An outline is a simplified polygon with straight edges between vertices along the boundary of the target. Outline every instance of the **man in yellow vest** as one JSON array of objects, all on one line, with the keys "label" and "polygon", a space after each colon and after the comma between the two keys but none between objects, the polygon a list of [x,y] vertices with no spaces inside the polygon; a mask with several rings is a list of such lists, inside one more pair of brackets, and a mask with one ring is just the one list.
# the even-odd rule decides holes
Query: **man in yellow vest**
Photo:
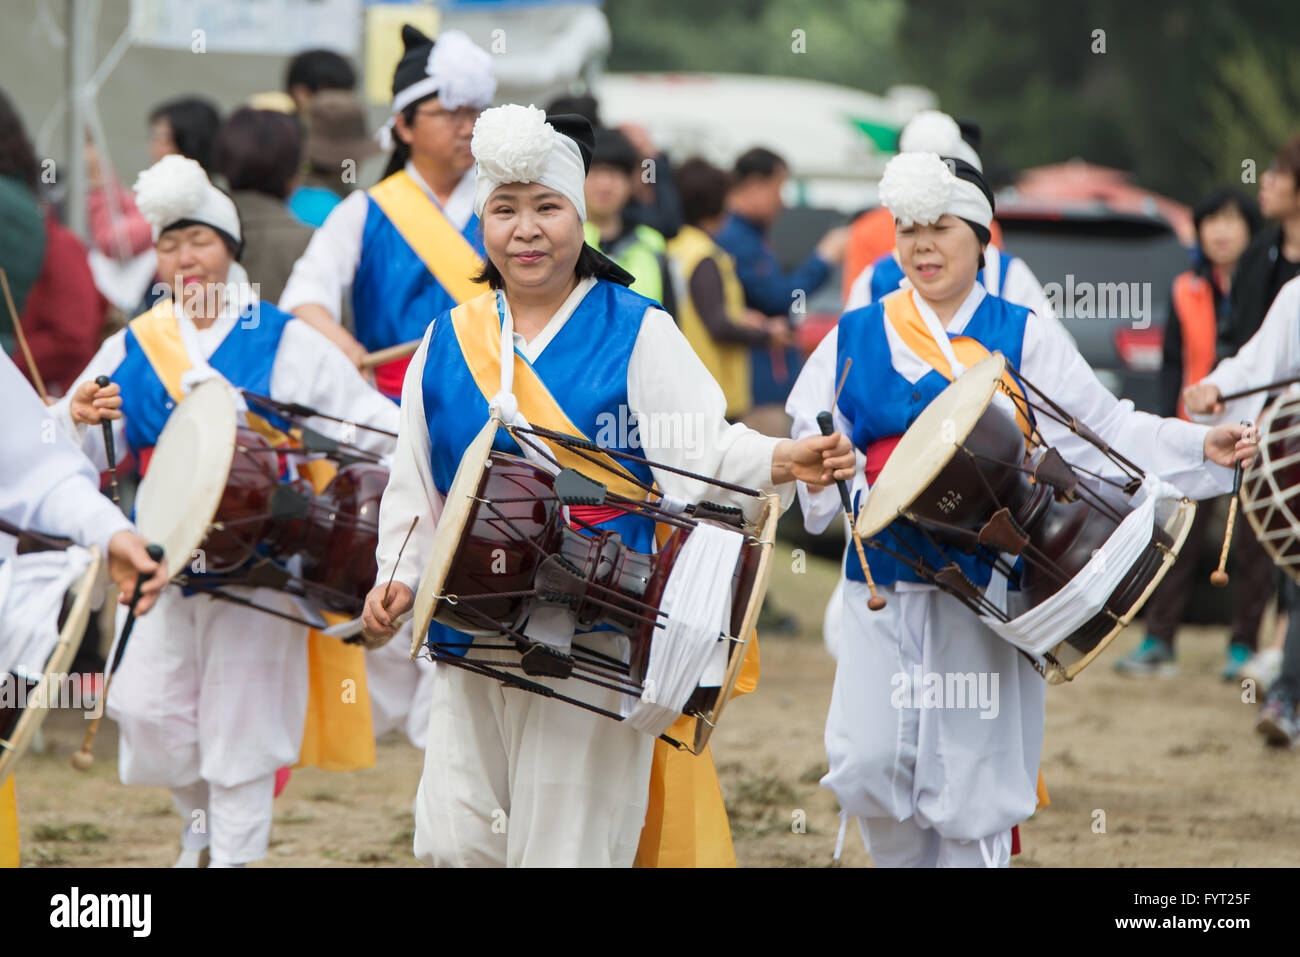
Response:
[{"label": "man in yellow vest", "polygon": [[[1257,205],[1240,191],[1225,186],[1209,194],[1193,210],[1200,257],[1198,264],[1176,277],[1172,286],[1160,380],[1161,414],[1189,419],[1181,398],[1181,390],[1204,379],[1215,365],[1217,332],[1230,311],[1229,295],[1235,268],[1261,221]],[[1177,672],[1173,642],[1193,587],[1195,568],[1211,524],[1213,508],[1200,508],[1179,558],[1152,595],[1146,607],[1146,638],[1131,654],[1114,662],[1116,672],[1133,676],[1171,675]],[[1234,680],[1253,653],[1263,612],[1274,592],[1271,562],[1248,524],[1238,522],[1234,537],[1236,552],[1233,622],[1223,679]]]},{"label": "man in yellow vest", "polygon": [[734,421],[748,412],[753,403],[751,384],[750,349],[783,348],[793,340],[789,325],[782,317],[770,317],[746,307],[743,288],[736,274],[733,258],[712,239],[723,223],[730,175],[699,158],[684,162],[675,173],[686,223],[667,245],[673,275],[680,288],[675,315],[686,338],[721,387],[727,400],[727,418]]}]

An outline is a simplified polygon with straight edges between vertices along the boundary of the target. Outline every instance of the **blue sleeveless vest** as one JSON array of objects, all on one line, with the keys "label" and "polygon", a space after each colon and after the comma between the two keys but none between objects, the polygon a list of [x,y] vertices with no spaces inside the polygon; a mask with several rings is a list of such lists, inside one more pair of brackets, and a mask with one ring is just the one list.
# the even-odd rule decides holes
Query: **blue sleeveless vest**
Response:
[{"label": "blue sleeveless vest", "polygon": [[[892,366],[890,348],[884,327],[887,320],[883,304],[876,302],[844,314],[839,323],[836,368],[842,368],[851,357],[853,373],[846,381],[837,406],[852,424],[852,443],[864,453],[874,441],[903,434],[919,415],[950,383],[941,373],[933,369],[912,384]],[[1020,368],[1026,322],[1030,310],[987,294],[960,335],[949,334],[950,339],[963,337],[976,340],[991,352],[1000,351],[1014,368]],[[881,543],[893,551],[915,560],[914,552],[922,555],[933,568],[947,564],[920,534],[895,522],[876,537]],[[902,562],[878,548],[865,550],[875,583],[887,587],[898,581],[918,582],[922,580]],[[987,564],[947,546],[944,554],[954,559],[964,574],[982,588],[988,584],[991,573]],[[865,579],[855,548],[846,550],[845,571],[848,579],[864,583]],[[853,504],[856,515],[860,501]],[[900,545],[900,537],[910,548]]]},{"label": "blue sleeveless vest", "polygon": [[[360,261],[353,281],[352,300],[357,340],[370,351],[420,339],[434,317],[456,306],[457,302],[441,285],[372,198],[366,197],[369,205],[363,233]],[[485,256],[478,216],[472,215],[460,233],[481,257]]]},{"label": "blue sleeveless vest", "polygon": [[[209,359],[209,364],[236,387],[269,396],[272,368],[285,327],[294,317],[265,302],[258,301],[248,308]],[[128,444],[137,452],[155,445],[175,405],[162,380],[149,361],[129,325],[125,337],[125,358],[109,378],[121,386]],[[283,428],[285,423],[271,416],[262,415],[279,428]]]},{"label": "blue sleeveless vest", "polygon": [[[529,364],[571,421],[590,441],[644,458],[635,431],[608,427],[628,420],[627,376],[629,363],[646,309],[659,304],[618,284],[600,279],[590,290],[536,362]],[[488,402],[474,379],[459,344],[449,310],[438,316],[431,333],[422,380],[425,418],[430,438],[432,476],[438,491],[447,494],[463,454],[488,419]],[[642,517],[623,516],[604,522],[600,527],[618,532],[626,546],[647,554],[655,550],[653,523]],[[434,622],[429,633],[439,643],[468,646],[473,639]],[[506,431],[499,430],[493,445],[495,450],[522,456],[522,449]],[[653,484],[653,474],[644,463],[618,460],[642,483]],[[593,466],[588,475],[600,482],[603,470]]]}]

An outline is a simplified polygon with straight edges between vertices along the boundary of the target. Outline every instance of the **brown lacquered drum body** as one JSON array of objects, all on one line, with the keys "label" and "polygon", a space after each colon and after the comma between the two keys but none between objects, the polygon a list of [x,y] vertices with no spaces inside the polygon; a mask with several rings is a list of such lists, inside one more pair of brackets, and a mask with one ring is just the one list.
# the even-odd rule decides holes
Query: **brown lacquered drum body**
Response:
[{"label": "brown lacquered drum body", "polygon": [[[655,629],[654,618],[678,552],[692,530],[675,529],[652,556],[625,546],[617,532],[604,530],[579,531],[565,521],[550,473],[514,455],[493,452],[489,457],[441,592],[456,599],[439,603],[436,621],[469,634],[496,635],[504,629],[518,629],[539,605],[565,606],[575,612],[579,633],[605,624],[632,638],[631,673],[638,681],[643,677]],[[739,634],[758,568],[760,549],[743,547],[733,578],[732,633]],[[710,704],[691,699],[703,711]]]},{"label": "brown lacquered drum body", "polygon": [[[538,605],[559,605],[575,611],[578,632],[605,624],[633,638],[633,675],[645,662],[655,627],[645,619],[659,605],[673,562],[690,529],[675,529],[652,556],[626,547],[616,531],[579,532],[564,520],[551,473],[516,456],[492,452],[442,591],[459,599],[442,607],[437,621],[472,635],[497,635],[501,628],[518,629]],[[732,628],[738,631],[758,565],[758,549],[743,549],[733,582]],[[459,601],[466,596],[480,596],[472,602]]]},{"label": "brown lacquered drum body", "polygon": [[[993,400],[999,390],[1019,399],[1018,409],[1028,404],[1021,389],[1004,375],[1005,360],[998,356],[983,360],[946,389],[918,418],[895,448],[868,495],[856,527],[862,536],[875,536],[902,559],[905,548],[890,529],[908,528],[938,545],[949,565],[930,569],[929,560],[914,553],[908,562],[921,577],[953,593],[980,613],[1005,622],[1045,603],[1082,574],[1097,575],[1096,561],[1132,507],[1104,499],[1085,486],[1056,450],[1035,444],[1031,452],[1017,416]],[[1068,679],[1094,657],[1133,616],[1172,560],[1178,546],[1169,529],[1184,537],[1194,505],[1170,517],[1166,510],[1154,523],[1149,539],[1118,581],[1110,577],[1109,594],[1093,594],[1089,607],[1101,606],[1046,655],[1058,679]],[[954,561],[954,552],[977,552],[983,563],[1008,571],[1019,560],[1019,594],[1015,610],[995,607]]]}]

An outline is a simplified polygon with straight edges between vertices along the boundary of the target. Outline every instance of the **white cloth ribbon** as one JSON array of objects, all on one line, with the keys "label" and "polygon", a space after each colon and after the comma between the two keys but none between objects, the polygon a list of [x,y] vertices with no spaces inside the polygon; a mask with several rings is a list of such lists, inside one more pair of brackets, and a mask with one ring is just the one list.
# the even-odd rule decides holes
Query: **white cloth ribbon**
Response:
[{"label": "white cloth ribbon", "polygon": [[1136,505],[1084,567],[1052,597],[1005,623],[988,616],[981,616],[984,623],[1006,641],[1033,655],[1041,655],[1054,647],[1102,610],[1106,600],[1129,575],[1134,564],[1151,542],[1157,505],[1163,501],[1183,497],[1176,488],[1153,474],[1147,474],[1138,493]]},{"label": "white cloth ribbon", "polygon": [[623,711],[627,723],[652,737],[663,733],[680,717],[691,694],[700,686],[721,686],[728,657],[729,640],[724,637],[730,630],[733,574],[745,539],[739,531],[702,522],[690,532],[670,573],[659,608],[667,619],[654,633],[641,697],[625,696]]}]

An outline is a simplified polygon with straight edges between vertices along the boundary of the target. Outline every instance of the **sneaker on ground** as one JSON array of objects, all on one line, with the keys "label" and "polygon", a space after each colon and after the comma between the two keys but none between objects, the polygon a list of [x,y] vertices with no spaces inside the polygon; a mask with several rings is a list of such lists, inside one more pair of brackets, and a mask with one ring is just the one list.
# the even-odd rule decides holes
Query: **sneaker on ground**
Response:
[{"label": "sneaker on ground", "polygon": [[1171,676],[1177,674],[1178,669],[1172,648],[1168,642],[1148,635],[1133,653],[1116,661],[1113,669],[1120,674],[1132,676]]},{"label": "sneaker on ground", "polygon": [[1266,742],[1270,745],[1280,747],[1290,747],[1300,733],[1300,725],[1296,725],[1295,704],[1285,697],[1269,698],[1262,707],[1256,730],[1265,736]]}]

